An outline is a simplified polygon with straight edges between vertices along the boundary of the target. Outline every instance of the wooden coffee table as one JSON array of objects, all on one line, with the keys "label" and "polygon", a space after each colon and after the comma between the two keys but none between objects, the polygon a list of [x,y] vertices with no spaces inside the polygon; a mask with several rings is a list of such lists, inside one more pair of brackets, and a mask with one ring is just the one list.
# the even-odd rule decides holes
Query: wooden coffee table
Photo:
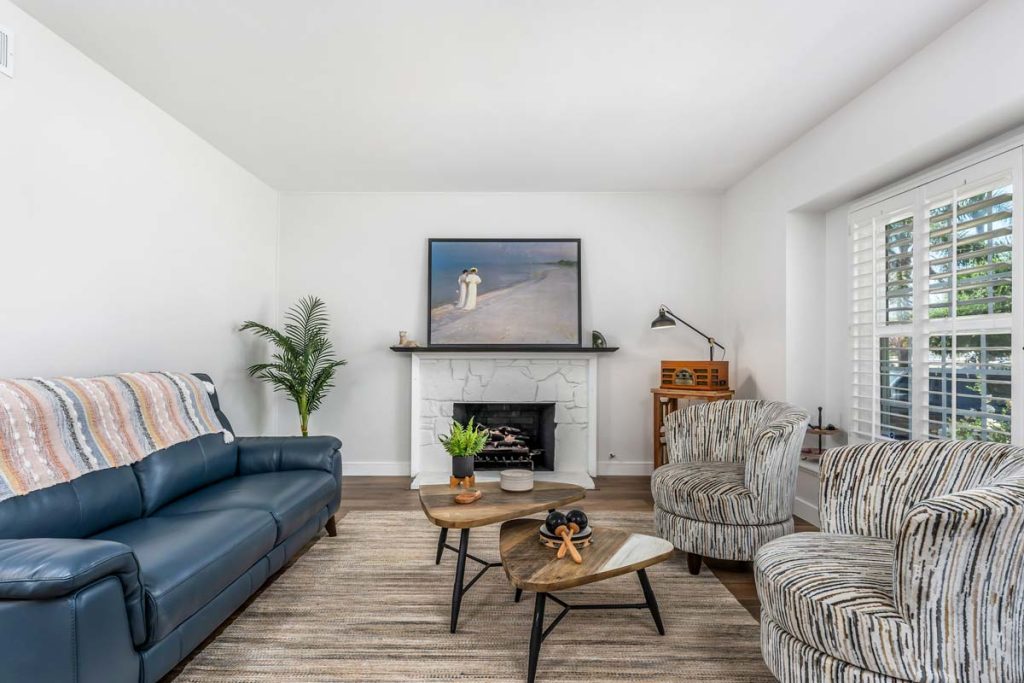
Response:
[{"label": "wooden coffee table", "polygon": [[[528,665],[528,683],[534,683],[541,644],[562,619],[572,610],[617,609],[649,609],[660,635],[665,635],[665,631],[653,590],[646,574],[645,568],[671,558],[674,546],[664,539],[605,527],[594,527],[591,544],[579,550],[584,562],[577,564],[569,558],[557,559],[554,551],[539,542],[540,521],[536,519],[517,519],[503,523],[500,532],[500,556],[507,576],[515,588],[517,602],[523,589],[536,592]],[[644,603],[571,605],[550,593],[603,580],[636,571],[645,599]],[[544,628],[544,612],[547,599],[563,608],[548,627]]]},{"label": "wooden coffee table", "polygon": [[[444,485],[422,486],[419,490],[420,504],[427,518],[441,528],[436,551],[435,564],[439,564],[445,548],[458,553],[451,609],[450,631],[455,634],[463,595],[489,568],[501,566],[502,562],[489,562],[468,553],[469,531],[473,528],[503,522],[523,516],[557,508],[585,498],[585,491],[581,486],[555,482],[536,482],[532,490],[525,492],[507,492],[502,490],[498,482],[486,482],[476,486],[483,494],[481,500],[465,505],[454,503],[454,496],[463,490]],[[481,570],[464,586],[465,563],[467,558],[482,565]],[[461,529],[459,547],[455,548],[446,542],[449,529]]]}]

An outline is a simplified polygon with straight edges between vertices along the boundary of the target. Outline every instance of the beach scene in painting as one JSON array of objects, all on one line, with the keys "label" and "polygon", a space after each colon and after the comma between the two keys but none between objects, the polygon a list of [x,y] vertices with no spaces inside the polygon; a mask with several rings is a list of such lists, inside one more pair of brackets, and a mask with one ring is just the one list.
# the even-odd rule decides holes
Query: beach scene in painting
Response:
[{"label": "beach scene in painting", "polygon": [[434,241],[431,248],[430,344],[579,344],[579,243],[574,241],[492,241]]}]

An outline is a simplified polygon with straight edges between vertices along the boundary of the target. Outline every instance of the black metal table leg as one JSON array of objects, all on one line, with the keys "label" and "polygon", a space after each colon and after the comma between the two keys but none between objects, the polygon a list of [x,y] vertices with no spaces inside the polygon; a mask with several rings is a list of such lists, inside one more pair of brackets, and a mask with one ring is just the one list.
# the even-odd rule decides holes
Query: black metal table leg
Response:
[{"label": "black metal table leg", "polygon": [[448,529],[447,527],[441,527],[437,547],[435,564],[439,566],[442,555],[445,548],[445,544],[447,539]]},{"label": "black metal table leg", "polygon": [[464,573],[469,541],[469,529],[461,529],[460,538],[460,542],[453,593],[451,612],[450,632],[455,634],[457,626],[463,591],[463,587]]},{"label": "black metal table leg", "polygon": [[544,638],[544,614],[545,602],[547,595],[546,593],[537,593],[536,596],[530,644],[528,670],[528,683],[534,683],[541,645]]},{"label": "black metal table leg", "polygon": [[646,573],[645,569],[639,569],[637,573],[646,601],[648,609],[650,611],[660,635],[665,635],[665,630],[655,596]]},{"label": "black metal table leg", "polygon": [[520,602],[522,595],[523,591],[521,588],[517,588],[515,591],[514,601],[517,603]]}]

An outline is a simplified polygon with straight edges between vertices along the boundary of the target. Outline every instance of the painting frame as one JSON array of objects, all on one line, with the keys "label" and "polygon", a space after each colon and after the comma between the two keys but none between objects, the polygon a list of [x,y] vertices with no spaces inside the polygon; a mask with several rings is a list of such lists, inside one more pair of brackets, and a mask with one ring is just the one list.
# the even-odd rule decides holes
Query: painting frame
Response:
[{"label": "painting frame", "polygon": [[[462,237],[458,238],[428,238],[427,259],[428,263],[427,274],[428,286],[427,307],[427,347],[442,348],[452,350],[485,350],[492,349],[500,351],[529,350],[545,350],[556,351],[582,348],[582,242],[580,238],[483,238]],[[457,243],[470,244],[474,243],[489,244],[503,243],[510,244],[521,244],[528,243],[551,244],[559,243],[571,246],[575,250],[576,270],[574,281],[575,289],[575,313],[576,317],[575,334],[575,342],[516,342],[508,343],[482,340],[438,341],[434,331],[435,324],[433,316],[435,287],[434,286],[435,248],[441,245],[448,245]]]}]

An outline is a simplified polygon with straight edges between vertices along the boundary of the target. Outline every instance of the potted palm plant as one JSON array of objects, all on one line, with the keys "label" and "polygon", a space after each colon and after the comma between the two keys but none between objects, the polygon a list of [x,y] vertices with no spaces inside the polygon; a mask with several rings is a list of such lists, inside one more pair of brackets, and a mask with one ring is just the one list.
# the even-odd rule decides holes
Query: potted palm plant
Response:
[{"label": "potted palm plant", "polygon": [[239,331],[250,331],[273,344],[276,349],[271,362],[254,364],[248,368],[249,374],[270,384],[276,392],[285,392],[298,409],[301,434],[308,437],[309,416],[318,409],[333,384],[336,369],[348,361],[335,359],[332,343],[328,336],[329,322],[324,302],[316,297],[308,296],[298,302],[285,315],[285,323],[283,331],[252,321],[246,321]]},{"label": "potted palm plant", "polygon": [[484,449],[490,432],[484,427],[475,425],[472,416],[465,426],[453,419],[449,434],[440,437],[441,442],[446,451],[452,458],[452,476],[461,479],[472,476],[474,472],[474,457]]}]

